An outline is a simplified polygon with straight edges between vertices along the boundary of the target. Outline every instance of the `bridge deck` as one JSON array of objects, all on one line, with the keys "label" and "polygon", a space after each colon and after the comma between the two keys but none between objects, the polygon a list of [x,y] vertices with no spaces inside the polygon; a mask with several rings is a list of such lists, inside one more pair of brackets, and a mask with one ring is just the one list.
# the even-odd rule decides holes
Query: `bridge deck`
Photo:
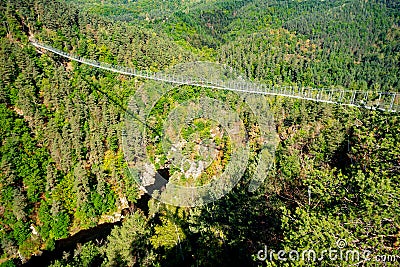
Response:
[{"label": "bridge deck", "polygon": [[276,96],[281,96],[320,102],[374,109],[395,112],[400,112],[400,93],[392,92],[360,91],[337,89],[321,89],[305,87],[285,86],[271,86],[264,84],[247,81],[211,81],[199,80],[195,78],[176,75],[171,75],[160,72],[139,71],[139,70],[113,65],[84,58],[71,54],[41,43],[31,38],[31,43],[36,47],[56,54],[69,59],[75,61],[98,68],[126,75],[134,76],[142,78],[182,85],[189,85],[201,87],[242,92]]}]

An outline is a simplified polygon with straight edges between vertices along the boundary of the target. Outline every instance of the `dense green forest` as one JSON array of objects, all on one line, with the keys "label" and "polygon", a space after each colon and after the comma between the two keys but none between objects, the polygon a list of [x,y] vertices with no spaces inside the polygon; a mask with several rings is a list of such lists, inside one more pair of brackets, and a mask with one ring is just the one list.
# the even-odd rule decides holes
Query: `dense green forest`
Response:
[{"label": "dense green forest", "polygon": [[[242,119],[249,134],[251,152],[246,172],[233,190],[217,201],[197,207],[174,207],[148,197],[136,182],[124,157],[123,140],[129,98],[149,82],[144,79],[117,74],[74,62],[34,47],[28,40],[33,37],[56,48],[91,59],[141,70],[168,71],[178,64],[196,61],[210,61],[229,65],[250,80],[272,85],[288,85],[400,92],[400,2],[396,0],[273,1],[259,0],[134,1],[126,0],[99,1],[89,0],[6,0],[0,2],[0,229],[0,266],[350,266],[400,266],[400,122],[398,113],[343,106],[275,96],[258,96],[269,106],[278,140],[273,165],[261,186],[254,193],[247,190],[255,171],[261,145],[259,128],[250,108],[242,103],[236,93],[186,86],[180,86],[162,97],[152,111],[149,125],[160,129],[174,105],[205,96],[223,101]],[[220,126],[211,120],[196,120],[179,131],[189,143],[186,153],[198,159],[195,140],[214,139],[217,145],[214,161],[198,180],[183,177],[178,168],[171,169],[171,179],[183,184],[203,184],[225,167],[234,151],[231,139],[216,129]],[[343,250],[370,251],[370,259],[338,258],[280,260],[278,250],[316,250],[318,256],[329,248],[338,249],[338,241],[344,242]],[[165,167],[168,160],[157,142],[157,131],[149,135],[147,150],[157,168]]]}]

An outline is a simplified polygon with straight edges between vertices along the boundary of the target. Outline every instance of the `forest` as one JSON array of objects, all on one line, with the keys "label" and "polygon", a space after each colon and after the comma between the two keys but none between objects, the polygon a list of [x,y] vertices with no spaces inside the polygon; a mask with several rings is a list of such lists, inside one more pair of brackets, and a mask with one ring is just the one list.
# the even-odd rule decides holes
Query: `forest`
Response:
[{"label": "forest", "polygon": [[[63,51],[93,60],[143,71],[173,73],[196,73],[190,62],[208,62],[203,72],[212,75],[218,65],[228,66],[246,80],[272,86],[300,86],[368,91],[400,92],[400,0],[310,0],[304,1],[290,0],[135,0],[1,0],[0,5],[0,221],[0,266],[363,266],[400,266],[400,113],[275,96],[244,96],[239,93],[185,85],[174,86],[111,72],[76,62],[33,46],[30,42],[32,38]],[[147,155],[151,164],[168,176],[169,183],[184,186],[203,186],[228,169],[239,150],[240,141],[247,140],[249,153],[238,181],[224,196],[204,204],[191,206],[174,205],[149,196],[138,182],[132,164],[147,169],[126,148],[126,130],[139,134],[145,125],[149,128],[143,146],[137,139],[131,149]],[[234,114],[238,135],[229,135],[221,122],[208,118],[197,118],[182,126],[165,126],[186,105],[199,114],[210,98]],[[154,106],[147,106],[148,116],[144,124],[135,118],[134,128],[127,119],[135,106],[142,104],[131,99],[150,91],[146,98],[158,100]],[[256,190],[248,190],[258,169],[271,162]],[[262,157],[268,131],[274,138],[266,158]],[[166,149],[174,150],[178,136],[182,138],[182,154],[166,153]],[[300,257],[282,259],[278,251],[297,251]],[[342,250],[346,255],[322,256],[329,249]],[[318,258],[301,257],[301,251],[314,250]],[[345,252],[368,252],[368,257],[349,257]],[[271,127],[266,130],[257,118],[258,112]],[[165,134],[173,137],[169,144],[160,141]],[[187,164],[176,163],[180,157],[190,158]],[[243,97],[250,103],[258,103],[257,109],[244,102]],[[222,121],[228,121],[228,115],[218,117]],[[245,131],[245,138],[238,136]]]}]

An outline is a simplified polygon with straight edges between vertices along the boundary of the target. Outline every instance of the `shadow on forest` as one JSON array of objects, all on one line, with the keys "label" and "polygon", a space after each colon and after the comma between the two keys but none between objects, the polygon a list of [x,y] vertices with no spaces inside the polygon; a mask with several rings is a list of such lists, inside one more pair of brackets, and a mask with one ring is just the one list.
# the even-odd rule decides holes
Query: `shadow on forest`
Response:
[{"label": "shadow on forest", "polygon": [[27,262],[23,264],[20,261],[18,265],[35,267],[38,266],[47,266],[51,264],[51,262],[62,258],[65,253],[69,253],[69,255],[73,255],[75,247],[80,243],[82,244],[91,241],[95,241],[98,243],[103,243],[113,228],[117,225],[123,225],[120,221],[113,223],[106,223],[98,225],[92,228],[80,231],[74,235],[66,238],[55,241],[55,249],[51,251],[46,250],[39,256],[32,256]]},{"label": "shadow on forest", "polygon": [[[167,213],[164,215],[170,219],[183,230],[186,238],[181,242],[168,250],[160,252],[164,257],[160,266],[258,266],[262,263],[251,258],[255,254],[266,245],[273,249],[278,248],[281,237],[281,216],[276,204],[281,201],[273,196],[259,195],[245,191],[246,186],[241,188],[235,188],[228,194],[214,203],[211,203],[197,208],[202,210],[195,220],[191,219],[189,214],[185,210],[183,216],[177,213],[183,211],[176,208],[175,212],[168,209],[162,210]],[[215,236],[215,232],[204,229],[204,225],[216,226],[219,225],[224,236]],[[159,223],[158,214],[152,219],[155,224]],[[225,242],[230,239],[233,242]],[[192,231],[190,228],[199,230]],[[253,240],[259,240],[254,243]]]}]

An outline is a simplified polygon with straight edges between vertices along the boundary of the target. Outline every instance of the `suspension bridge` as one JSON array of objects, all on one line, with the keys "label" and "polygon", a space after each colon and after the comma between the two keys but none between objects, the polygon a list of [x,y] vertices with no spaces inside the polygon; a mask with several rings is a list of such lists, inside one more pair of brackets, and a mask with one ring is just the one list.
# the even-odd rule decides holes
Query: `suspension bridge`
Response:
[{"label": "suspension bridge", "polygon": [[197,77],[140,70],[114,65],[85,58],[69,53],[60,50],[48,45],[39,42],[31,37],[30,42],[36,47],[53,53],[68,59],[101,69],[121,74],[170,83],[180,85],[188,85],[215,89],[258,94],[264,95],[279,96],[335,104],[365,108],[369,109],[393,112],[400,112],[400,93],[394,92],[365,91],[349,90],[332,88],[322,89],[306,87],[290,86],[275,86],[242,80],[207,80]]}]

